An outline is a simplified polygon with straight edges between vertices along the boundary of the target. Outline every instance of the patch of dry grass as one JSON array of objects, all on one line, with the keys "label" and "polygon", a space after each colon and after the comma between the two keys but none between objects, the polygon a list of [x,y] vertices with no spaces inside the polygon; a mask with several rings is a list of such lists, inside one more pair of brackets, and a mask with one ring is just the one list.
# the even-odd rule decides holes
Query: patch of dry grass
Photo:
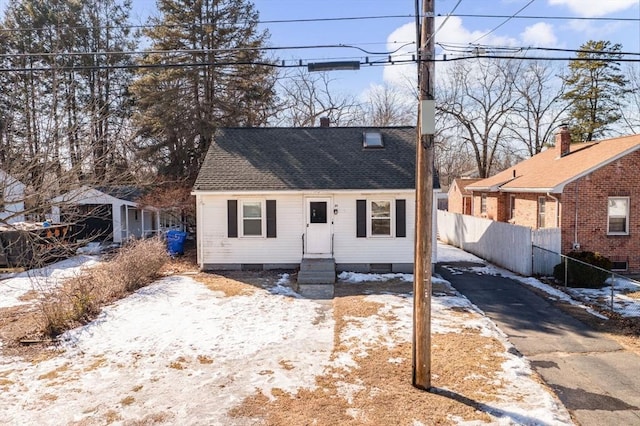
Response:
[{"label": "patch of dry grass", "polygon": [[[418,390],[412,386],[412,346],[407,342],[391,347],[374,342],[365,356],[356,356],[357,368],[330,368],[324,375],[317,377],[315,389],[301,389],[295,395],[279,389],[272,390],[271,398],[258,391],[228,413],[232,417],[274,426],[295,424],[342,425],[409,425],[419,422],[426,424],[456,424],[459,420],[490,421],[488,414],[481,412],[479,401],[487,402],[498,398],[503,384],[496,373],[501,371],[503,345],[495,339],[481,336],[476,330],[463,330],[461,334],[432,335],[432,387],[448,390],[439,394]],[[355,319],[379,314],[380,304],[364,300],[362,296],[350,296],[334,299],[335,338],[334,358],[341,352],[348,352],[355,342],[341,341],[340,334]]]},{"label": "patch of dry grass", "polygon": [[205,273],[204,272],[193,276],[193,279],[207,286],[211,290],[225,293],[225,297],[230,297],[246,295],[250,295],[254,293],[258,290],[255,286],[239,281],[219,275],[210,273]]},{"label": "patch of dry grass", "polygon": [[626,293],[625,295],[630,298],[635,299],[640,299],[640,291],[636,291],[634,292]]}]

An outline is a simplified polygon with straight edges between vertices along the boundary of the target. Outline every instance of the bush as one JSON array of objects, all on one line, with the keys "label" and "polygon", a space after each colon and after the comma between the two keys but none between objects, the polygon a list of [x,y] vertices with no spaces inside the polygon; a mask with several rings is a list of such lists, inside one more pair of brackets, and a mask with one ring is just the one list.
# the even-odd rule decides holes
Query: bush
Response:
[{"label": "bush", "polygon": [[157,277],[160,270],[168,258],[164,242],[158,238],[132,241],[125,246],[110,260],[101,264],[65,281],[63,285],[47,294],[41,305],[43,320],[42,333],[50,337],[55,337],[76,326],[90,322],[100,311],[101,307],[153,282]]},{"label": "bush", "polygon": [[121,288],[127,292],[131,292],[145,286],[157,278],[160,268],[164,265],[168,258],[165,243],[159,238],[154,238],[143,240],[134,240],[121,249],[109,263],[113,280],[120,281]]},{"label": "bush", "polygon": [[[568,271],[567,276],[567,285],[571,287],[584,288],[600,288],[604,286],[605,282],[609,275],[608,271],[612,268],[612,262],[606,257],[594,252],[585,251],[583,252],[571,252],[567,254]],[[565,282],[565,263],[564,261],[554,267],[554,277],[561,282]],[[592,265],[602,269],[594,268],[588,265]],[[575,259],[584,263],[571,260]]]}]

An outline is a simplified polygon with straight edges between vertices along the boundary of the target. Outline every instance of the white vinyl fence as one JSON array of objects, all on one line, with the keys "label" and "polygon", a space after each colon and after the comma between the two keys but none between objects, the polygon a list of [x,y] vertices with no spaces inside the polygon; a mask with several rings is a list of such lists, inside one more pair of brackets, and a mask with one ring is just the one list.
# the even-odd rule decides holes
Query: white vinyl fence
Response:
[{"label": "white vinyl fence", "polygon": [[[437,217],[438,235],[441,241],[460,248],[492,263],[525,276],[536,274],[546,275],[553,271],[553,255],[560,252],[560,229],[556,228],[550,229],[532,230],[531,228],[438,210]],[[536,250],[536,254],[548,251],[552,254],[543,256],[538,255],[534,258],[534,245],[541,247],[546,250]],[[537,262],[537,259],[543,257],[544,261]]]}]

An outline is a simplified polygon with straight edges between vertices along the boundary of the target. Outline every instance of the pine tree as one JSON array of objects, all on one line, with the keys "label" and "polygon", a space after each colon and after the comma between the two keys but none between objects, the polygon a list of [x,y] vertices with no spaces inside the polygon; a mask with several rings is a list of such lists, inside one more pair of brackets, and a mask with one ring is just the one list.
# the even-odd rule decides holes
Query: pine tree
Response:
[{"label": "pine tree", "polygon": [[137,108],[136,121],[141,130],[141,147],[144,153],[158,168],[160,174],[176,180],[193,182],[217,126],[259,126],[266,122],[274,97],[275,74],[272,67],[263,65],[267,63],[260,48],[265,45],[268,34],[257,30],[258,15],[251,2],[243,0],[158,0],[159,17],[150,19],[150,27],[144,32],[151,42],[151,46],[142,63],[139,77],[132,87]]},{"label": "pine tree", "polygon": [[592,41],[583,44],[576,58],[569,63],[569,75],[564,78],[567,88],[564,98],[571,103],[569,110],[574,140],[589,141],[602,136],[608,131],[610,126],[621,118],[620,111],[621,100],[626,92],[627,79],[621,71],[620,64],[622,46],[618,44],[613,45],[608,41]]}]

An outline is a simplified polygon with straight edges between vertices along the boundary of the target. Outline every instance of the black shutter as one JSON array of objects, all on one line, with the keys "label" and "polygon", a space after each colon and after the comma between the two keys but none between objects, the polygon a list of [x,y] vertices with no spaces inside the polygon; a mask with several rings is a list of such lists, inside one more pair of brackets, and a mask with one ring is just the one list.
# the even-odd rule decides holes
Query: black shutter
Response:
[{"label": "black shutter", "polygon": [[398,199],[395,201],[396,225],[396,237],[406,237],[406,200],[402,199]]},{"label": "black shutter", "polygon": [[357,237],[359,238],[367,236],[367,214],[366,210],[367,210],[366,206],[367,204],[366,200],[356,200],[356,208],[357,230]]},{"label": "black shutter", "polygon": [[276,200],[266,200],[266,222],[267,230],[266,228],[267,238],[277,238],[276,225]]},{"label": "black shutter", "polygon": [[228,238],[238,238],[238,225],[237,221],[238,217],[238,208],[237,204],[238,204],[237,200],[227,200],[228,220]]}]

